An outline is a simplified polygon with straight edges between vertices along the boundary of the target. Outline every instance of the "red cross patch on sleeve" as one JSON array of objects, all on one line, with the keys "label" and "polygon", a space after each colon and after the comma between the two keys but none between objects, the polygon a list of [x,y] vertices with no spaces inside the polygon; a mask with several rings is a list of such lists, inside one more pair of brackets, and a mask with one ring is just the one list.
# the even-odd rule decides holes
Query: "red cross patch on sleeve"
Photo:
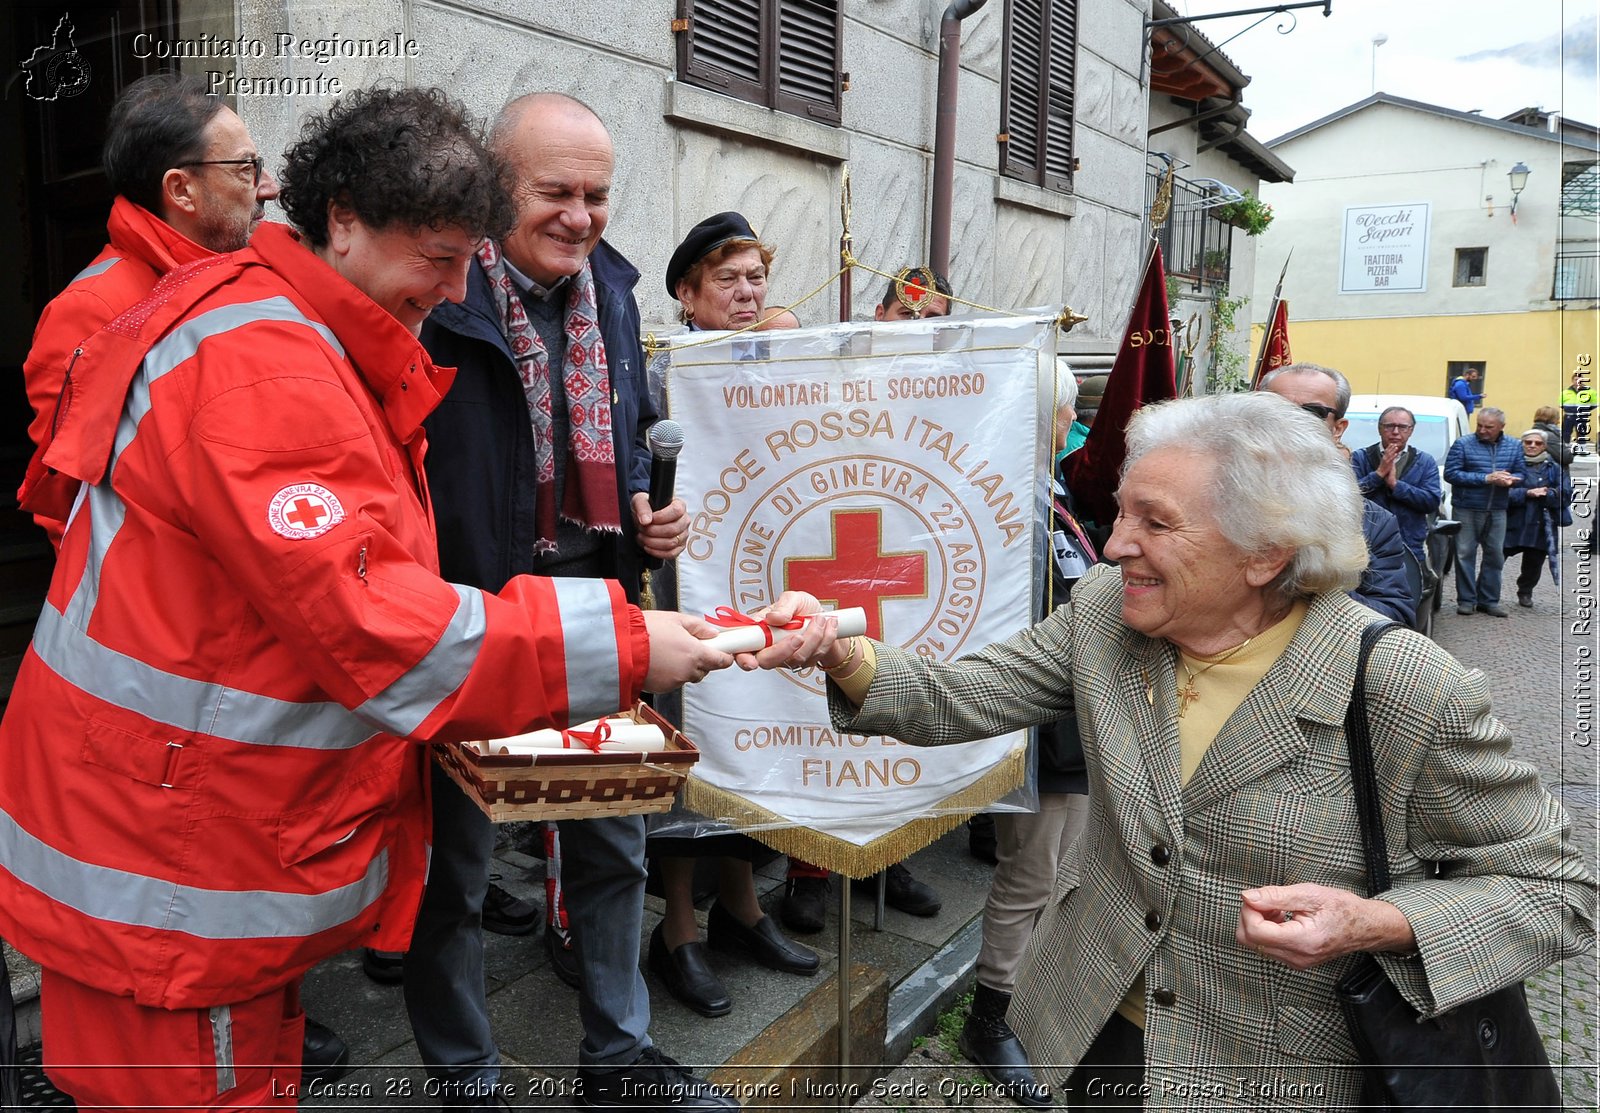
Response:
[{"label": "red cross patch on sleeve", "polygon": [[328,488],[312,483],[301,483],[284,487],[271,500],[268,511],[268,522],[273,531],[281,536],[296,540],[311,539],[322,535],[344,520],[345,514],[339,499]]}]

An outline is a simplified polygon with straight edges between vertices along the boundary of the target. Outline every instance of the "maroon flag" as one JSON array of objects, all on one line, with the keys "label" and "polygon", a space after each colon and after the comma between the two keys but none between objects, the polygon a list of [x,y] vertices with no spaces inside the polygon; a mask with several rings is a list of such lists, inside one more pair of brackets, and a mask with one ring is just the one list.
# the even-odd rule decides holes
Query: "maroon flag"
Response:
[{"label": "maroon flag", "polygon": [[1176,397],[1175,371],[1162,254],[1158,244],[1153,248],[1130,320],[1085,444],[1065,459],[1065,479],[1077,507],[1099,526],[1109,526],[1116,514],[1114,494],[1126,452],[1125,429],[1134,412],[1142,406]]},{"label": "maroon flag", "polygon": [[1263,335],[1261,357],[1258,361],[1258,373],[1252,389],[1258,389],[1260,378],[1293,362],[1287,331],[1287,300],[1276,301],[1275,311]]}]

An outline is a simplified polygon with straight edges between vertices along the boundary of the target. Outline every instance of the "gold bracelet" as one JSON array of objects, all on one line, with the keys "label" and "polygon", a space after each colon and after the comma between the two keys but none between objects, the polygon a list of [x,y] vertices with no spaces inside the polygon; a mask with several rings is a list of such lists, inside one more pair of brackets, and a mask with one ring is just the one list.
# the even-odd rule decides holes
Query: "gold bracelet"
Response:
[{"label": "gold bracelet", "polygon": [[865,669],[869,662],[863,658],[848,674],[842,676],[836,675],[831,671],[826,670],[829,678],[837,685],[843,685],[851,681],[857,675]]},{"label": "gold bracelet", "polygon": [[848,664],[856,657],[860,649],[859,639],[852,637],[850,641],[850,649],[846,656],[834,665],[825,667],[824,671],[831,675]]}]

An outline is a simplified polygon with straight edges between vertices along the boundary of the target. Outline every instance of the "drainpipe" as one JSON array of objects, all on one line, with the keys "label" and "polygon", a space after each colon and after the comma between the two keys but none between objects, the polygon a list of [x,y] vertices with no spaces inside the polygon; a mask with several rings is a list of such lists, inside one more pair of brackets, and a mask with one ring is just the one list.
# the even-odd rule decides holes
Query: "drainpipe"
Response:
[{"label": "drainpipe", "polygon": [[955,152],[955,136],[960,60],[960,33],[961,21],[981,8],[987,0],[954,0],[944,12],[940,25],[940,44],[936,107],[933,192],[930,237],[930,264],[940,275],[949,275],[951,208]]}]

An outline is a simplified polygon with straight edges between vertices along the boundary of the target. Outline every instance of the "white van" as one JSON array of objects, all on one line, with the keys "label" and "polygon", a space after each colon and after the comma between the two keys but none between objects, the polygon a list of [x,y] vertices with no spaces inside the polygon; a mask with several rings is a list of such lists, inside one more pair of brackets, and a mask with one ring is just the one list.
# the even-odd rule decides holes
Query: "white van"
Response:
[{"label": "white van", "polygon": [[1341,440],[1353,453],[1379,441],[1378,420],[1383,410],[1392,406],[1403,406],[1415,415],[1416,425],[1409,442],[1410,446],[1432,455],[1439,467],[1443,497],[1439,517],[1451,519],[1451,486],[1444,482],[1443,475],[1446,454],[1454,442],[1471,431],[1471,422],[1463,406],[1454,399],[1434,396],[1358,394],[1352,396],[1345,416],[1350,423]]}]

